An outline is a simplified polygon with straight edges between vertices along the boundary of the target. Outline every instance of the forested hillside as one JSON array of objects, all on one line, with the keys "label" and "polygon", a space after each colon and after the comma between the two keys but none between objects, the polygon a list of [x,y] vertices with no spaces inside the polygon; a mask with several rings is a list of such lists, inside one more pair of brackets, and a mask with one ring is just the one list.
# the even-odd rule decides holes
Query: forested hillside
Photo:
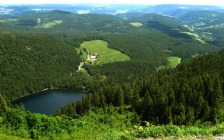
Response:
[{"label": "forested hillside", "polygon": [[[204,54],[219,50],[217,46],[203,44],[189,36],[184,35],[180,32],[188,31],[188,29],[182,26],[180,22],[173,18],[155,14],[148,14],[126,20],[117,16],[92,14],[81,15],[60,11],[53,11],[48,13],[29,15],[28,14],[15,17],[2,17],[1,24],[6,28],[2,28],[1,46],[3,57],[2,61],[3,69],[1,69],[4,81],[2,84],[4,96],[8,93],[11,99],[39,91],[46,88],[73,87],[87,87],[87,90],[92,90],[93,84],[100,82],[114,83],[127,81],[132,78],[142,77],[156,71],[157,67],[168,64],[167,57],[173,56],[177,56],[184,60],[195,56]],[[131,61],[106,64],[101,66],[87,65],[84,66],[92,77],[90,77],[82,73],[74,73],[81,61],[75,50],[85,41],[98,40],[108,41],[108,47],[119,51],[131,57]],[[144,24],[140,27],[136,27],[129,24],[134,21],[138,21]],[[9,83],[12,79],[15,84],[12,88]],[[15,62],[9,59],[15,59]],[[158,24],[160,26],[154,26]]]},{"label": "forested hillside", "polygon": [[72,117],[76,116],[77,114],[82,115],[94,106],[101,107],[112,104],[114,106],[122,107],[126,105],[131,105],[134,110],[136,111],[143,121],[148,121],[154,124],[167,124],[171,123],[178,124],[191,124],[197,121],[217,123],[222,122],[224,118],[224,113],[223,109],[224,101],[224,96],[223,92],[224,88],[224,84],[223,79],[224,73],[223,69],[224,65],[223,61],[224,57],[224,51],[221,52],[194,58],[192,61],[181,64],[175,69],[165,70],[161,71],[155,76],[146,76],[140,79],[133,79],[129,82],[122,84],[104,85],[93,93],[84,98],[81,102],[70,104],[62,109],[56,114],[65,114]]},{"label": "forested hillside", "polygon": [[223,38],[224,32],[224,24],[223,26],[224,18],[224,13],[215,12],[209,11],[200,11],[196,12],[191,12],[185,15],[180,18],[182,20],[195,32],[199,34],[201,38],[207,42],[207,43],[216,45],[222,47],[224,46],[224,42]]},{"label": "forested hillside", "polygon": [[[93,93],[90,93],[80,101],[75,103],[71,103],[55,113],[56,117],[29,113],[8,107],[6,101],[1,97],[1,115],[0,119],[2,126],[3,138],[9,138],[14,139],[19,137],[24,138],[45,139],[43,138],[62,139],[106,139],[111,136],[114,139],[134,139],[137,137],[160,137],[179,136],[186,138],[190,135],[206,138],[212,135],[220,135],[224,133],[223,128],[224,113],[223,108],[223,96],[224,85],[223,78],[224,74],[223,69],[224,66],[222,61],[224,56],[224,51],[220,52],[195,58],[191,61],[182,64],[177,67],[178,68],[160,71],[156,76],[147,76],[143,79],[135,79],[120,85],[104,85]],[[142,123],[146,127],[133,124]],[[159,126],[154,124],[170,124]],[[172,124],[181,124],[181,127]],[[182,124],[188,124],[185,126]]]},{"label": "forested hillside", "polygon": [[1,95],[8,99],[15,99],[19,97],[39,91],[44,89],[49,88],[61,87],[66,86],[67,81],[72,78],[71,74],[77,70],[80,60],[74,48],[63,42],[52,37],[48,36],[42,36],[38,35],[36,36],[32,36],[10,35],[12,36],[5,35],[1,35],[0,40],[1,66],[0,72],[1,74]]}]

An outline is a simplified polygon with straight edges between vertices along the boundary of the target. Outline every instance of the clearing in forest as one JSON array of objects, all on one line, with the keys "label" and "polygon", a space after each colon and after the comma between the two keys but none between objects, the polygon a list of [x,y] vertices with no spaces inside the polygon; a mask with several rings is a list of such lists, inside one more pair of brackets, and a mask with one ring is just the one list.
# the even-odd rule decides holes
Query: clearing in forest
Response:
[{"label": "clearing in forest", "polygon": [[37,23],[39,23],[39,26],[38,24],[37,28],[51,28],[56,25],[63,23],[63,21],[61,20],[55,20],[51,22],[43,23],[45,24],[41,24],[40,25],[41,20],[42,19],[38,18]]},{"label": "clearing in forest", "polygon": [[97,64],[103,64],[115,62],[122,61],[128,61],[131,59],[128,55],[124,54],[119,51],[114,49],[108,48],[108,43],[104,41],[100,40],[94,40],[90,41],[84,41],[77,50],[77,51],[81,56],[81,58],[82,60],[87,62],[87,63],[91,62],[91,58],[95,56],[97,57],[95,58],[94,59],[93,61],[92,59],[92,63]]},{"label": "clearing in forest", "polygon": [[165,69],[170,68],[174,68],[181,62],[181,58],[180,57],[176,57],[173,56],[169,57],[166,59],[170,62],[169,63],[168,65],[163,65],[158,67],[157,70]]},{"label": "clearing in forest", "polygon": [[169,66],[173,68],[177,66],[181,61],[181,58],[177,57],[172,57],[174,56],[170,57],[167,58],[169,62]]},{"label": "clearing in forest", "polygon": [[130,22],[129,24],[136,27],[139,27],[143,25],[141,22]]}]

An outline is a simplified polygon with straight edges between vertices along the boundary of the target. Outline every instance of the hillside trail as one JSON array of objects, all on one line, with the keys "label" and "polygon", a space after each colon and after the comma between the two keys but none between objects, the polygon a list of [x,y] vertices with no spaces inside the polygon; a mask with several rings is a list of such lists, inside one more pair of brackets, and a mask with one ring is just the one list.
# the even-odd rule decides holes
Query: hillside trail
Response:
[{"label": "hillside trail", "polygon": [[82,61],[78,67],[78,70],[76,72],[80,71],[83,65],[84,65],[84,61],[83,63]]}]

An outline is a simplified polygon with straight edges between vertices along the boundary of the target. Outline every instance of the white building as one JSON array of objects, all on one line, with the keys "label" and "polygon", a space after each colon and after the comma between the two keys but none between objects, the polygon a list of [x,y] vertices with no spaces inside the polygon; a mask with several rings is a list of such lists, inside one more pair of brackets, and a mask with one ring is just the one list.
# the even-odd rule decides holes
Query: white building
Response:
[{"label": "white building", "polygon": [[90,60],[96,60],[97,58],[97,56],[92,56],[94,55],[90,56]]}]

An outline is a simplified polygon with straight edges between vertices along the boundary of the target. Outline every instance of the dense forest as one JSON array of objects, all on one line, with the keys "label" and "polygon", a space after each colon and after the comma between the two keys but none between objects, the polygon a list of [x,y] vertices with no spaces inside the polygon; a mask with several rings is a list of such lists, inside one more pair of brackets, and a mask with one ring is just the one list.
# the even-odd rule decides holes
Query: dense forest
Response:
[{"label": "dense forest", "polygon": [[17,35],[5,36],[5,35],[0,37],[1,47],[0,46],[1,58],[1,67],[0,71],[1,75],[1,95],[6,98],[11,100],[32,93],[34,93],[43,89],[48,88],[60,87],[67,86],[65,80],[67,81],[72,78],[71,74],[75,72],[79,64],[80,60],[74,48],[70,47],[65,43],[52,37],[48,36],[25,36]]},{"label": "dense forest", "polygon": [[[131,19],[128,21],[116,16],[92,14],[80,15],[59,11],[54,11],[46,14],[24,15],[18,17],[17,19],[4,17],[2,22],[3,26],[12,27],[2,29],[6,33],[1,35],[1,51],[3,55],[2,72],[3,82],[3,97],[14,99],[47,88],[63,88],[88,86],[92,87],[93,81],[100,81],[99,76],[108,76],[107,81],[111,83],[111,81],[122,82],[134,77],[143,77],[154,71],[155,73],[157,66],[168,64],[167,57],[172,56],[177,56],[184,60],[196,55],[201,55],[219,50],[218,46],[203,44],[191,38],[184,36],[177,32],[172,30],[177,28],[183,31],[189,30],[181,25],[180,22],[173,18],[154,14],[149,14]],[[86,65],[85,67],[92,77],[89,77],[80,73],[74,73],[81,61],[74,48],[78,48],[82,42],[96,39],[107,41],[110,48],[118,50],[132,58],[132,62],[123,62],[107,64],[100,67],[96,66],[90,66]],[[37,21],[40,17],[41,23],[46,24],[55,20],[62,20],[63,23],[47,28],[38,25],[23,25],[23,21],[28,24],[30,20]],[[136,28],[128,24],[133,20],[137,20],[143,23],[143,27]],[[155,21],[159,22],[160,28],[155,27],[150,23]],[[10,81],[15,82],[14,87],[9,86]],[[86,26],[80,23],[85,23],[92,22]],[[16,59],[12,63],[10,59]],[[112,26],[105,26],[110,23]],[[19,75],[20,71],[25,72]],[[123,33],[121,27],[125,29]],[[13,69],[11,71],[6,69]],[[12,96],[5,96],[7,94]]]},{"label": "dense forest", "polygon": [[[223,14],[215,12],[191,12],[179,18],[156,14],[128,13],[115,15],[99,14],[76,14],[63,11],[55,10],[47,13],[24,14],[13,16],[0,16],[0,88],[0,113],[1,133],[4,139],[80,139],[134,139],[142,137],[158,137],[187,136],[191,135],[198,136],[205,136],[220,135],[224,133],[224,61],[223,38],[221,23]],[[23,105],[11,104],[14,100],[47,89],[79,89],[87,93],[80,101],[70,103],[48,116],[43,114],[35,114],[27,111]],[[81,53],[76,51],[84,41],[101,40],[108,43],[108,48],[114,49],[130,57],[131,61],[113,62],[101,65],[85,64],[81,58]],[[169,67],[169,57],[179,57],[178,67],[173,68]],[[203,13],[203,18],[197,19],[199,13]],[[83,71],[78,71],[81,62]],[[206,22],[199,26],[197,22]],[[210,15],[208,19],[204,19],[206,15]],[[161,65],[165,68],[158,69]],[[214,19],[214,23],[209,22]]]},{"label": "dense forest", "polygon": [[224,51],[221,52],[200,57],[196,57],[192,61],[181,64],[176,69],[162,70],[156,75],[142,77],[139,79],[133,79],[129,82],[121,84],[108,85],[104,85],[86,97],[80,102],[70,104],[59,111],[56,115],[64,114],[73,117],[85,114],[92,106],[100,107],[104,107],[107,105],[111,105],[121,107],[121,108],[126,105],[131,105],[141,118],[141,120],[148,121],[154,124],[191,124],[199,120],[203,122],[209,121],[215,123],[223,121],[224,117],[223,105],[224,101],[223,94],[224,87],[223,76],[223,63]]},{"label": "dense forest", "polygon": [[[26,138],[35,138],[70,139],[107,139],[108,136],[114,139],[133,139],[136,137],[147,137],[151,136],[155,137],[162,136],[179,136],[194,135],[198,136],[218,135],[223,134],[223,121],[224,117],[223,104],[223,93],[224,87],[223,76],[223,65],[222,61],[224,56],[224,51],[195,58],[188,62],[183,63],[174,69],[162,70],[158,74],[139,79],[132,80],[131,82],[120,85],[105,85],[93,93],[90,93],[80,101],[75,103],[71,103],[64,107],[60,110],[55,112],[56,117],[37,114],[33,114],[29,112],[24,112],[24,108],[19,107],[20,110],[9,107],[3,97],[1,97],[1,121],[4,135],[3,138],[7,135],[13,135],[11,138],[21,137]],[[137,126],[132,127],[132,124],[137,124],[142,122],[147,127]],[[186,124],[185,128],[180,128],[174,124]],[[156,124],[169,124],[165,126],[153,126]]]}]

